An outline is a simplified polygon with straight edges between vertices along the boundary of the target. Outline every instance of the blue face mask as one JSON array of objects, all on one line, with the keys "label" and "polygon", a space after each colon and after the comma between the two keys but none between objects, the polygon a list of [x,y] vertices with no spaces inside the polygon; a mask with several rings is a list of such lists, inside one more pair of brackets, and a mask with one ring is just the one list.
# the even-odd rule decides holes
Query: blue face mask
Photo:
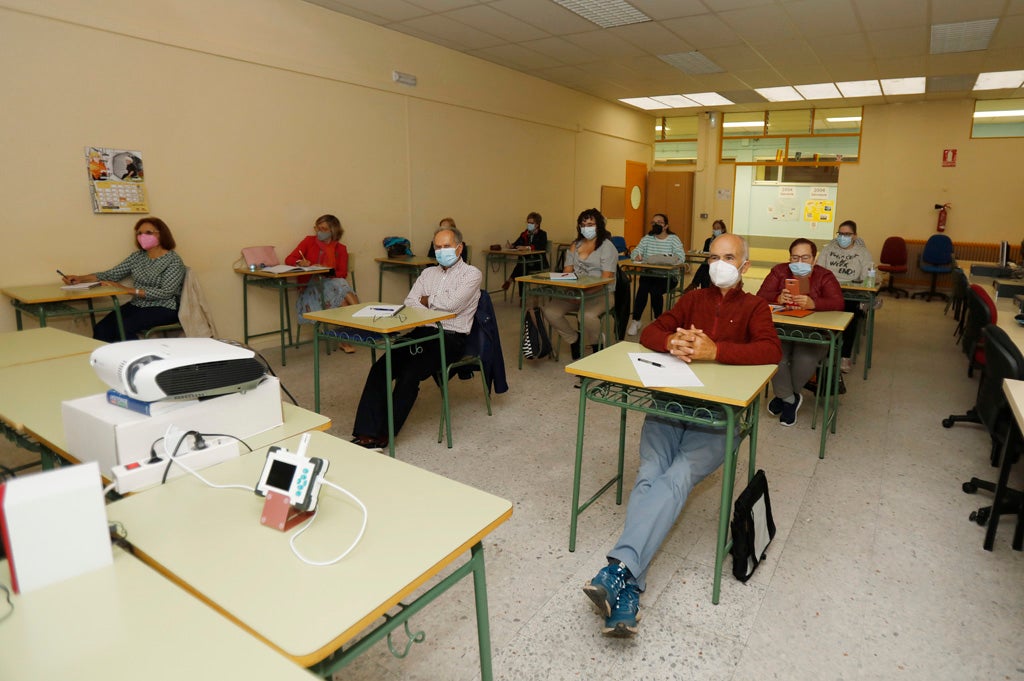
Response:
[{"label": "blue face mask", "polygon": [[458,259],[456,248],[437,248],[435,251],[435,257],[438,263],[443,267],[450,267],[456,263]]},{"label": "blue face mask", "polygon": [[536,225],[533,223],[527,223],[526,227],[527,231],[533,233],[536,229]]},{"label": "blue face mask", "polygon": [[316,235],[319,241],[324,242],[329,242],[332,238],[332,233],[329,231],[318,231]]},{"label": "blue face mask", "polygon": [[719,236],[723,234],[723,230],[719,229],[713,229],[712,235],[717,238]]},{"label": "blue face mask", "polygon": [[596,226],[581,226],[580,230],[582,235],[584,239],[589,240],[595,239],[597,233]]},{"label": "blue face mask", "polygon": [[839,246],[845,249],[849,247],[853,241],[853,237],[849,235],[841,234],[837,236],[837,242]]},{"label": "blue face mask", "polygon": [[810,263],[802,262],[792,262],[788,264],[791,271],[795,276],[806,276],[810,274],[812,270],[812,266]]}]

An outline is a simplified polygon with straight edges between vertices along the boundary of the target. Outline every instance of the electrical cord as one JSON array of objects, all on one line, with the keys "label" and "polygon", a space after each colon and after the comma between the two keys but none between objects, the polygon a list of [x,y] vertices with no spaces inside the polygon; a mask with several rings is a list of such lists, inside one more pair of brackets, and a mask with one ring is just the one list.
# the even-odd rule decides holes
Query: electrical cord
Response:
[{"label": "electrical cord", "polygon": [[15,606],[11,600],[10,593],[9,589],[4,585],[0,585],[0,590],[3,590],[7,603],[10,607],[8,611],[4,615],[0,616],[0,622],[2,622],[12,615],[14,611]]},{"label": "electrical cord", "polygon": [[268,361],[259,351],[252,347],[244,344],[232,339],[217,339],[223,342],[238,347],[244,348],[253,352],[261,361],[268,373],[275,378],[278,378],[281,389],[291,400],[295,406],[299,406],[297,401],[277,375]]},{"label": "electrical cord", "polygon": [[313,561],[303,556],[295,546],[295,542],[302,533],[312,525],[319,511],[318,509],[311,518],[290,537],[289,544],[294,554],[305,563],[314,566],[327,566],[335,564],[347,556],[359,543],[364,535],[368,519],[368,512],[364,504],[355,496],[343,488],[325,479],[321,483],[341,492],[357,503],[363,513],[362,524],[356,537],[345,551],[333,559],[326,561]]},{"label": "electrical cord", "polygon": [[240,438],[230,434],[212,433],[200,433],[196,431],[187,431],[179,440],[172,453],[161,479],[161,484],[165,484],[167,480],[168,474],[174,459],[177,455],[180,447],[189,434],[194,437],[194,450],[201,450],[207,447],[205,443],[204,436],[209,438],[222,437],[228,437],[237,441],[246,447],[250,453],[254,450]]}]

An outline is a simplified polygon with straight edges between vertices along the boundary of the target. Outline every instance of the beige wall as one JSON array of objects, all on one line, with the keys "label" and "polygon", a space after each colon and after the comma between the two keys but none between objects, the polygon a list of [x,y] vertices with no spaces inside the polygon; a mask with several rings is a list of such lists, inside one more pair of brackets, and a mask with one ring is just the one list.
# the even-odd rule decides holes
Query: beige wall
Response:
[{"label": "beige wall", "polygon": [[[297,0],[176,0],[172,3],[57,0],[0,0],[0,89],[5,95],[3,214],[0,218],[2,286],[53,281],[55,268],[77,273],[109,267],[129,252],[135,216],[92,214],[85,177],[84,146],[93,145],[142,150],[152,214],[164,218],[174,230],[182,257],[199,274],[223,336],[241,337],[241,282],[229,268],[243,245],[273,244],[283,256],[308,232],[315,216],[331,211],[342,218],[364,300],[377,298],[374,258],[382,254],[381,237],[407,235],[422,255],[441,216],[454,215],[480,263],[479,249],[517,236],[529,210],[541,211],[552,237],[569,236],[577,211],[598,204],[600,184],[623,184],[626,159],[650,162],[651,117],[415,39],[366,24]],[[256,292],[254,326],[276,319],[276,300]],[[405,279],[392,275],[385,279],[384,299],[404,297]],[[417,74],[420,86],[410,89],[391,82],[392,68]],[[0,331],[14,328],[14,312],[0,313]]]}]

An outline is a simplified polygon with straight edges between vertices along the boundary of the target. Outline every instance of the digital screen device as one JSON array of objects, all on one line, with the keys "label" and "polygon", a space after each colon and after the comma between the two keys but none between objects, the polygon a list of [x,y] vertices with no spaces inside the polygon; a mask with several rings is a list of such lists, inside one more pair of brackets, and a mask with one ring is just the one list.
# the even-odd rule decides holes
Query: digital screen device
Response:
[{"label": "digital screen device", "polygon": [[321,485],[328,466],[328,461],[317,457],[307,458],[301,452],[305,452],[305,447],[300,446],[300,453],[293,453],[286,449],[274,446],[269,448],[261,475],[254,491],[258,496],[265,496],[270,491],[288,496],[292,506],[299,511],[311,511],[315,510]]}]

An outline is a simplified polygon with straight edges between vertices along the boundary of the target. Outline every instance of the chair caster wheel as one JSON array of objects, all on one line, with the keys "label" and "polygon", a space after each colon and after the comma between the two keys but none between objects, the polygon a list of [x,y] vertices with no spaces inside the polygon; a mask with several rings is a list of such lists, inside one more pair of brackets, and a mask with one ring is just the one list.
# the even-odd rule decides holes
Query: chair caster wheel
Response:
[{"label": "chair caster wheel", "polygon": [[945,428],[952,428],[955,422],[951,419],[947,418],[942,420],[942,426]]},{"label": "chair caster wheel", "polygon": [[985,507],[970,513],[969,520],[975,522],[980,526],[986,526],[991,510],[989,507]]},{"label": "chair caster wheel", "polygon": [[977,485],[969,481],[962,484],[962,492],[969,494],[973,494],[977,492]]}]

